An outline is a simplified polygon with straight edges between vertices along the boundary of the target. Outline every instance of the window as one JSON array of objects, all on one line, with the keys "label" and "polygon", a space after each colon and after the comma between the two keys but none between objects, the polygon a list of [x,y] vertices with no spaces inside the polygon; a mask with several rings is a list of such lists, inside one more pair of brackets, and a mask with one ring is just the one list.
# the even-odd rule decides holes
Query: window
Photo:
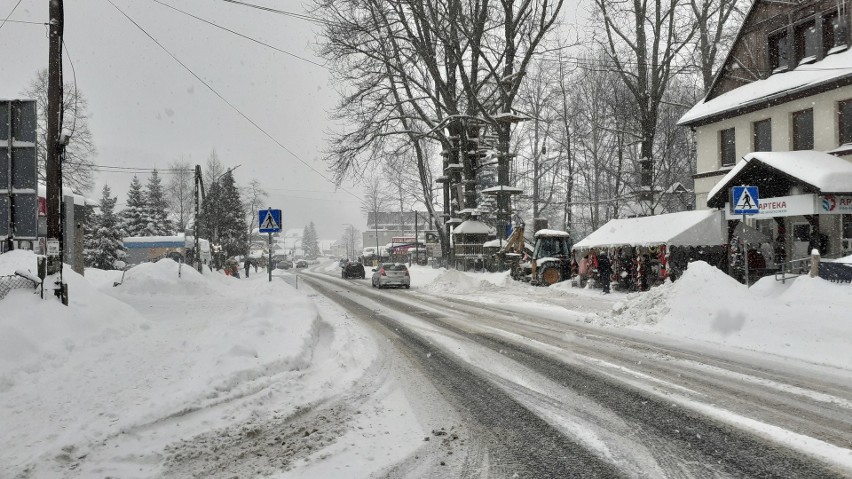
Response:
[{"label": "window", "polygon": [[771,119],[766,119],[753,123],[753,151],[766,151],[764,152],[772,151],[771,138]]},{"label": "window", "polygon": [[818,54],[819,42],[817,36],[815,21],[811,21],[798,26],[795,30],[796,56],[797,62],[801,63],[815,60]]},{"label": "window", "polygon": [[842,144],[852,143],[852,99],[838,102],[838,119],[839,143]]},{"label": "window", "polygon": [[787,68],[789,63],[789,44],[786,31],[784,31],[769,37],[769,44],[770,66],[773,71],[780,68]]},{"label": "window", "polygon": [[809,109],[793,113],[793,150],[810,150],[814,148],[813,110]]},{"label": "window", "polygon": [[845,29],[842,27],[840,18],[836,10],[825,14],[823,17],[823,52],[826,54],[833,53],[832,49],[843,46],[847,44]]},{"label": "window", "polygon": [[736,163],[735,154],[735,128],[730,128],[720,131],[720,140],[721,166],[732,166]]}]

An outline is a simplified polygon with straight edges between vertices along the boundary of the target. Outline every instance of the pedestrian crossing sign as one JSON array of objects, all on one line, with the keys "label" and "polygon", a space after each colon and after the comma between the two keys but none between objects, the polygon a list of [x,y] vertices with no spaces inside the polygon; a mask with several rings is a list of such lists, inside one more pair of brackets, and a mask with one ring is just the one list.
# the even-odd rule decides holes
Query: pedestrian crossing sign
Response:
[{"label": "pedestrian crossing sign", "polygon": [[276,233],[282,231],[281,222],[281,209],[268,209],[266,210],[259,210],[259,233]]},{"label": "pedestrian crossing sign", "polygon": [[759,213],[759,205],[758,186],[734,186],[732,189],[732,196],[733,214],[751,215]]}]

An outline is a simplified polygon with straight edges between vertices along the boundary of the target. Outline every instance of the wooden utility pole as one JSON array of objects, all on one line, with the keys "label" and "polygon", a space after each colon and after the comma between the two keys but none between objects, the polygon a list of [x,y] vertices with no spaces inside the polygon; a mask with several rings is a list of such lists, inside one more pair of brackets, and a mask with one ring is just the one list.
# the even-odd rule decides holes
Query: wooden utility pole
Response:
[{"label": "wooden utility pole", "polygon": [[[59,138],[62,121],[62,39],[64,27],[64,19],[63,0],[49,0],[49,46],[47,116],[46,158],[46,195],[47,217],[47,235],[48,241],[55,240],[62,242],[62,227],[61,223],[62,191],[61,162]],[[57,272],[62,262],[62,250],[60,246],[60,256],[58,261],[52,262],[55,266],[50,268],[52,273]]]}]

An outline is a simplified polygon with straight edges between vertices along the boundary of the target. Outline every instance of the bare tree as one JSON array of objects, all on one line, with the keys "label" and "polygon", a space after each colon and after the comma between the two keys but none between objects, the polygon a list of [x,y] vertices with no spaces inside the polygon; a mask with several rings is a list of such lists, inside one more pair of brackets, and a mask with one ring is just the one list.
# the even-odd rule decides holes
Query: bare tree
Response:
[{"label": "bare tree", "polygon": [[[391,202],[386,192],[387,186],[379,175],[373,175],[365,179],[364,184],[365,193],[361,205],[361,210],[369,217],[372,213],[373,222],[371,225],[368,221],[368,228],[373,229],[376,235],[377,247],[378,249],[378,234],[379,214],[386,211]],[[376,255],[380,254],[377,248]],[[373,245],[364,245],[368,247]]]},{"label": "bare tree", "polygon": [[185,231],[188,224],[192,218],[194,213],[193,203],[194,199],[194,172],[192,164],[182,156],[180,159],[173,162],[168,166],[171,174],[165,189],[167,201],[172,212],[175,228],[180,232]]},{"label": "bare tree", "polygon": [[[92,160],[96,153],[92,134],[89,128],[88,121],[87,101],[75,84],[70,82],[63,85],[62,112],[62,122],[61,129],[70,131],[72,135],[70,141],[65,150],[66,155],[62,165],[62,175],[63,183],[80,192],[86,192],[92,189],[94,164]],[[46,69],[39,70],[27,89],[22,92],[23,96],[36,100],[38,112],[38,129],[39,141],[37,147],[40,180],[45,182],[46,138],[47,131],[46,116],[48,73]]]},{"label": "bare tree", "polygon": [[698,69],[700,73],[704,92],[708,92],[717,69],[720,65],[721,53],[726,51],[731,45],[734,39],[736,30],[740,25],[744,16],[744,0],[689,0],[697,30],[694,52]]},{"label": "bare tree", "polygon": [[648,214],[653,214],[654,193],[656,174],[654,167],[655,153],[655,139],[657,131],[659,110],[671,80],[688,67],[679,61],[684,49],[689,45],[697,29],[696,23],[691,15],[683,13],[689,7],[685,0],[633,0],[618,2],[611,0],[595,0],[597,18],[603,25],[604,39],[599,42],[606,52],[613,67],[629,91],[636,108],[635,126],[640,146],[638,166],[639,180],[635,188]]},{"label": "bare tree", "polygon": [[258,224],[258,211],[266,206],[265,204],[268,194],[262,187],[261,182],[256,179],[252,179],[248,186],[242,188],[242,197],[244,198],[246,215],[247,233],[250,245],[252,240],[253,231]]},{"label": "bare tree", "polygon": [[213,183],[217,181],[226,171],[225,167],[219,158],[214,148],[208,157],[203,173],[203,181],[207,188],[212,187]]}]

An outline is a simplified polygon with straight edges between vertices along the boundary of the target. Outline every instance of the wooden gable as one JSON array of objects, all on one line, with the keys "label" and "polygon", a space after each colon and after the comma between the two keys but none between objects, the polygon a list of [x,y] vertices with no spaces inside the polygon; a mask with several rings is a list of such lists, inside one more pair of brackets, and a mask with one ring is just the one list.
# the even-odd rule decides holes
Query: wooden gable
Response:
[{"label": "wooden gable", "polygon": [[[769,37],[774,34],[788,30],[789,38],[793,38],[793,29],[796,24],[830,11],[839,11],[846,20],[846,26],[850,25],[850,4],[852,0],[813,0],[809,1],[765,0],[756,0],[747,15],[731,49],[721,68],[717,73],[705,99],[707,101],[746,84],[769,77],[773,73],[770,63],[770,57],[768,45]],[[846,27],[845,32],[848,40],[850,28]]]}]

